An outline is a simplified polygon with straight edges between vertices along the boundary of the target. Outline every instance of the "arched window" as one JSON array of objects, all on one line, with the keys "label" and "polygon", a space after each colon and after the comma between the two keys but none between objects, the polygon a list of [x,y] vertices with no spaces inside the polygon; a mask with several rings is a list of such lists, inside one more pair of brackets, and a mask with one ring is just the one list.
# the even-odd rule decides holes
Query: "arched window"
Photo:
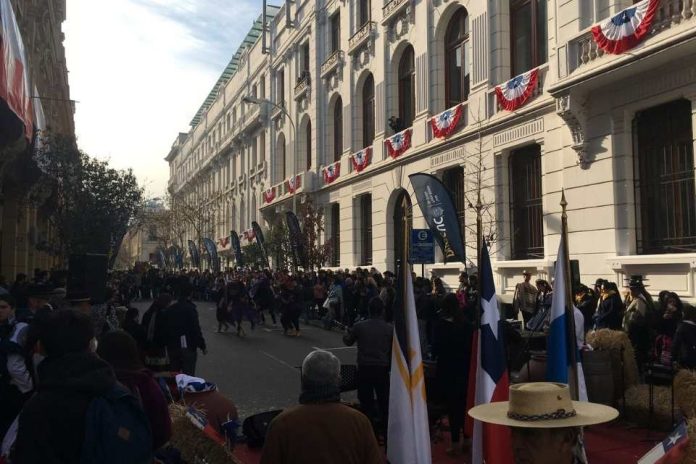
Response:
[{"label": "arched window", "polygon": [[343,106],[341,97],[338,97],[334,106],[333,119],[334,136],[333,141],[333,156],[334,162],[339,161],[342,155],[343,149]]},{"label": "arched window", "polygon": [[464,8],[459,8],[455,13],[448,25],[445,37],[445,88],[446,108],[452,107],[468,99],[470,83],[470,78],[467,63],[466,49],[467,49],[469,36],[467,12]]},{"label": "arched window", "polygon": [[415,116],[415,77],[414,54],[413,46],[409,45],[404,51],[399,63],[398,76],[398,89],[399,117],[401,120],[401,127],[411,127]]},{"label": "arched window", "polygon": [[312,121],[308,120],[306,126],[305,136],[306,144],[306,170],[310,170],[312,163],[312,129],[311,122]]},{"label": "arched window", "polygon": [[286,147],[285,138],[282,133],[278,138],[276,150],[275,163],[274,169],[275,173],[275,183],[278,183],[282,181],[286,178]]},{"label": "arched window", "polygon": [[363,134],[362,146],[363,148],[371,145],[374,139],[375,133],[374,82],[373,76],[370,74],[366,79],[363,85],[362,94],[362,104]]}]

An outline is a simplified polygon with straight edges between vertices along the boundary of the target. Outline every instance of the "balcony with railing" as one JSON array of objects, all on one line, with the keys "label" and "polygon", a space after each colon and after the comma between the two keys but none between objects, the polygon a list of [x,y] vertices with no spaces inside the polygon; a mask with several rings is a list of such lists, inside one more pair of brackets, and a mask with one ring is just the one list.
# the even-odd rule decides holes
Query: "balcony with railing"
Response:
[{"label": "balcony with railing", "polygon": [[642,43],[627,53],[616,55],[609,54],[601,49],[593,37],[592,28],[588,28],[566,43],[565,52],[566,58],[565,63],[561,62],[561,68],[559,74],[561,79],[598,71],[616,61],[635,59],[637,55],[645,55],[669,45],[683,41],[686,37],[696,35],[696,0],[661,0],[647,36],[643,39]]},{"label": "balcony with railing", "polygon": [[294,90],[294,97],[296,101],[298,101],[307,96],[310,90],[310,86],[311,82],[310,75],[309,71],[304,70],[298,78]]},{"label": "balcony with railing", "polygon": [[388,23],[395,17],[404,9],[409,7],[412,3],[411,0],[391,0],[382,8],[383,14],[382,24],[384,25]]},{"label": "balcony with railing", "polygon": [[364,45],[374,36],[374,32],[376,28],[376,23],[372,21],[367,21],[361,28],[350,37],[349,42],[349,46],[348,53],[352,55],[357,51]]},{"label": "balcony with railing", "polygon": [[[527,104],[528,105],[533,104],[536,98],[543,95],[548,85],[548,80],[547,80],[549,68],[548,63],[538,68],[537,80],[536,85]],[[497,99],[495,87],[488,91],[487,100],[487,110],[488,118],[492,118],[497,115],[511,114],[503,109]]]},{"label": "balcony with railing", "polygon": [[[265,197],[262,207],[266,207],[283,201],[292,198],[293,191],[291,193],[289,178],[285,178],[280,182],[273,185],[266,191],[272,195],[272,198],[269,202]],[[294,190],[294,194],[304,193],[310,189],[307,185],[308,179],[307,172],[301,172],[296,175],[296,181]]]},{"label": "balcony with railing", "polygon": [[342,50],[336,50],[325,60],[321,67],[320,74],[322,78],[326,77],[339,67],[344,61],[344,55]]}]

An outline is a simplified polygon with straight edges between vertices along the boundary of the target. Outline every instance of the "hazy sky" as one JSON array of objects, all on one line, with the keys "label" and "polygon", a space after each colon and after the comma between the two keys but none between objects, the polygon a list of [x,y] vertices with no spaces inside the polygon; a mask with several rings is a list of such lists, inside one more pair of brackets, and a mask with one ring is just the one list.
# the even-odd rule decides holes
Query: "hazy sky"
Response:
[{"label": "hazy sky", "polygon": [[63,26],[71,95],[77,101],[75,118],[79,147],[90,155],[109,160],[115,168],[132,168],[149,196],[160,196],[164,194],[169,173],[168,166],[164,159],[178,133],[188,131],[191,120],[261,11],[262,0],[67,0],[67,19]]}]

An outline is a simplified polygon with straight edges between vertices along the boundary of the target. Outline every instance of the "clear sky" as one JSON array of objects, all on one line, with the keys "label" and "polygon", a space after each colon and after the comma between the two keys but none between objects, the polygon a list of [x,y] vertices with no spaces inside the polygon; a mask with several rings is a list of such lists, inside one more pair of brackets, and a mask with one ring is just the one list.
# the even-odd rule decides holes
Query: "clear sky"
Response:
[{"label": "clear sky", "polygon": [[191,120],[261,11],[262,0],[67,0],[67,19],[63,26],[72,99],[77,100],[75,119],[79,147],[92,156],[109,160],[112,166],[120,169],[132,167],[149,197],[163,196],[170,170],[164,159],[178,133],[188,131]]}]

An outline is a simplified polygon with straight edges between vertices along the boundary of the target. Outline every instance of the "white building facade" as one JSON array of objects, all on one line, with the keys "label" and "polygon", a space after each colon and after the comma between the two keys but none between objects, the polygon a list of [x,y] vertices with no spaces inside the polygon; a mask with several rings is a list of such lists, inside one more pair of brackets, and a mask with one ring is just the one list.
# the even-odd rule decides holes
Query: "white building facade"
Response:
[{"label": "white building facade", "polygon": [[[589,283],[602,276],[622,285],[627,275],[644,274],[650,281],[650,290],[670,289],[690,300],[696,299],[696,183],[694,173],[696,102],[696,2],[692,0],[659,0],[648,34],[638,45],[622,54],[603,53],[592,38],[591,26],[632,6],[631,0],[503,0],[496,2],[337,0],[296,1],[271,10],[265,51],[259,20],[237,55],[234,75],[223,77],[194,120],[189,133],[179,135],[167,159],[171,165],[170,193],[202,197],[217,220],[211,233],[219,238],[248,229],[254,219],[264,227],[293,206],[290,180],[296,173],[298,204],[306,195],[326,210],[325,239],[337,244],[330,268],[365,266],[394,270],[402,246],[404,213],[413,228],[426,228],[407,175],[422,171],[440,177],[451,191],[458,210],[469,256],[475,262],[475,204],[480,191],[484,210],[484,233],[491,242],[497,289],[508,300],[524,269],[550,279],[559,242],[562,188],[567,197],[570,258],[578,260],[582,282]],[[526,104],[512,111],[503,110],[496,97],[495,87],[534,69],[538,78]],[[465,263],[444,263],[441,254],[425,269],[454,285]],[[461,117],[446,138],[437,137],[430,120],[448,110]],[[245,104],[240,100],[247,95],[271,100],[285,110]],[[394,151],[405,138],[407,149]]]}]

